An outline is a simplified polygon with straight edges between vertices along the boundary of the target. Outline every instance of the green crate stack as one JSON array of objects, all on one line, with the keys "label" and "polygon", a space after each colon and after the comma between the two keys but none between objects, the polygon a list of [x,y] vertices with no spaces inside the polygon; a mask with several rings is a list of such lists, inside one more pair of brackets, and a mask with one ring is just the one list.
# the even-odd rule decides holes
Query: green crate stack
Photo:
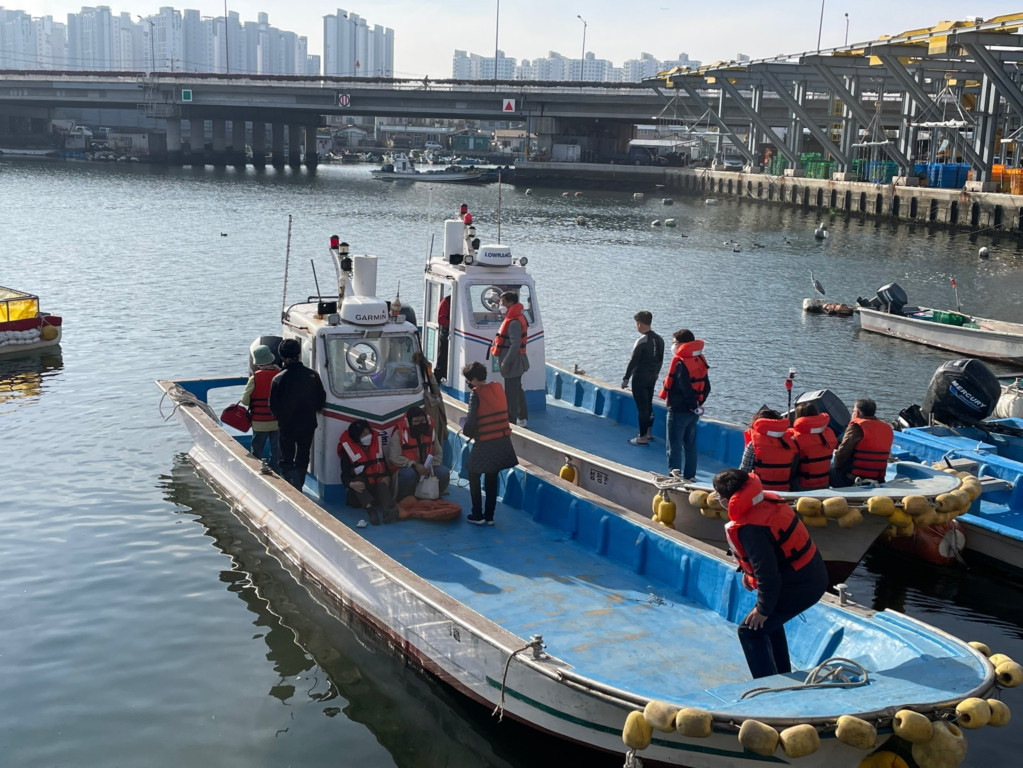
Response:
[{"label": "green crate stack", "polygon": [[788,166],[788,161],[784,156],[779,154],[772,157],[768,165],[767,170],[768,174],[778,176],[783,175],[784,171]]}]

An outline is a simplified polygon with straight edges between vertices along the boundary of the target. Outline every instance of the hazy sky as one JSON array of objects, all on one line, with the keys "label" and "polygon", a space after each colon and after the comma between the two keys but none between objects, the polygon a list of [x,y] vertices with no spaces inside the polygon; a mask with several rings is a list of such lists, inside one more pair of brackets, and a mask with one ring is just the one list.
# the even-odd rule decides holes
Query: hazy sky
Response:
[{"label": "hazy sky", "polygon": [[[733,0],[716,4],[663,0],[469,0],[463,3],[428,0],[343,0],[344,9],[395,32],[395,76],[450,77],[452,52],[457,49],[493,56],[496,30],[501,51],[517,60],[545,57],[551,50],[576,59],[582,51],[584,25],[577,15],[586,19],[586,50],[617,65],[646,51],[661,60],[675,58],[681,51],[704,63],[732,59],[739,52],[758,58],[816,49],[822,4],[816,0]],[[850,44],[932,25],[940,21],[979,15],[985,19],[1017,11],[1010,3],[979,0],[824,0],[822,48],[844,44],[848,12]],[[337,12],[338,4],[319,0],[228,0],[227,7],[246,20],[255,20],[257,12],[267,12],[271,25],[308,37],[310,54],[322,54],[322,16]],[[113,13],[150,14],[162,6],[197,9],[205,16],[223,15],[225,3],[214,0],[95,0],[91,6],[107,4]],[[52,15],[60,21],[83,6],[82,0],[0,0],[8,10],[19,9],[36,16]],[[498,4],[501,10],[499,26],[495,24]]]}]

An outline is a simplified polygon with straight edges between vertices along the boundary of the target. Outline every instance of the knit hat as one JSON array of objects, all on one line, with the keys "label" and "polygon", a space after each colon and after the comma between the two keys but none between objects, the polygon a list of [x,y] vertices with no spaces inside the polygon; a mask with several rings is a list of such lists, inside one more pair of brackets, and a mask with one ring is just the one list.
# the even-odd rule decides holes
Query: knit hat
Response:
[{"label": "knit hat", "polygon": [[290,338],[282,341],[279,346],[278,352],[282,359],[298,359],[301,353],[301,343],[296,339]]}]

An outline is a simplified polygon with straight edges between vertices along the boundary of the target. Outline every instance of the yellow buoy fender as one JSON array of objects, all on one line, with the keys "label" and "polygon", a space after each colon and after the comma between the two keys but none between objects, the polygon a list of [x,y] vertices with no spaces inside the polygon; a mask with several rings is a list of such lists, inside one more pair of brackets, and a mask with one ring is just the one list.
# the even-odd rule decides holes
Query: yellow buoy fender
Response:
[{"label": "yellow buoy fender", "polygon": [[650,745],[652,734],[652,728],[649,722],[645,718],[643,712],[631,711],[627,717],[622,734],[622,738],[625,745],[631,749],[640,750],[646,749]]},{"label": "yellow buoy fender", "polygon": [[955,513],[958,509],[958,501],[957,497],[953,496],[952,492],[939,494],[935,499],[936,509],[937,513]]},{"label": "yellow buoy fender", "polygon": [[981,642],[977,641],[972,641],[967,643],[973,648],[982,654],[987,657],[991,657],[991,649],[985,644]]},{"label": "yellow buoy fender", "polygon": [[706,738],[712,735],[712,716],[710,712],[702,709],[692,708],[683,708],[678,711],[676,718],[676,729],[681,735],[691,738]]},{"label": "yellow buoy fender", "polygon": [[926,511],[931,508],[931,504],[925,496],[921,495],[908,495],[903,498],[902,506],[905,513],[911,516],[916,516]]},{"label": "yellow buoy fender", "polygon": [[978,478],[972,477],[969,480],[965,480],[960,490],[963,490],[969,496],[971,503],[981,495],[982,491],[982,486]]},{"label": "yellow buoy fender", "polygon": [[743,748],[750,751],[763,756],[770,756],[776,751],[780,738],[778,732],[773,728],[756,720],[748,719],[743,722],[738,733],[738,739]]},{"label": "yellow buoy fender", "polygon": [[870,723],[857,717],[849,715],[843,715],[838,718],[836,732],[836,739],[852,747],[865,750],[874,748],[877,738],[876,728]]},{"label": "yellow buoy fender", "polygon": [[838,525],[843,528],[851,528],[857,526],[863,522],[862,514],[859,509],[852,508],[845,514],[837,519]]},{"label": "yellow buoy fender", "polygon": [[939,513],[932,508],[920,514],[915,518],[913,520],[915,527],[924,528],[933,525],[939,521]]},{"label": "yellow buoy fender", "polygon": [[784,729],[780,734],[779,740],[786,755],[791,758],[797,758],[809,755],[817,751],[820,746],[819,734],[814,726],[806,723]]},{"label": "yellow buoy fender", "polygon": [[929,741],[933,734],[933,726],[930,720],[923,714],[910,710],[903,709],[898,711],[891,722],[895,735],[914,744]]},{"label": "yellow buoy fender", "polygon": [[987,702],[991,712],[991,716],[987,724],[994,727],[1001,727],[1007,724],[1011,717],[1011,713],[1009,707],[1002,701],[995,699],[988,699]]},{"label": "yellow buoy fender", "polygon": [[559,477],[564,480],[570,483],[578,484],[578,474],[574,465],[569,462],[562,466],[559,472]]},{"label": "yellow buoy fender", "polygon": [[885,750],[882,750],[866,757],[860,763],[858,768],[908,768],[906,761],[896,753]]},{"label": "yellow buoy fender", "polygon": [[658,514],[658,510],[661,499],[661,493],[659,492],[653,496],[651,507],[652,515],[657,516]]},{"label": "yellow buoy fender", "polygon": [[912,520],[905,511],[896,509],[888,518],[890,524],[898,528],[905,527],[912,524]]},{"label": "yellow buoy fender", "polygon": [[676,506],[674,502],[665,498],[659,503],[657,513],[660,519],[663,524],[671,526],[676,518]]},{"label": "yellow buoy fender", "polygon": [[981,728],[989,722],[991,715],[991,708],[983,698],[971,697],[960,702],[956,708],[957,722],[960,727],[967,729],[974,729]]},{"label": "yellow buoy fender", "polygon": [[1008,656],[1004,654],[998,653],[989,656],[989,660],[992,665],[996,668],[1001,664],[1006,662],[1010,662],[1013,660]]},{"label": "yellow buoy fender", "polygon": [[839,518],[846,514],[849,509],[847,500],[843,497],[831,497],[823,501],[823,511],[825,515],[830,518]]},{"label": "yellow buoy fender", "polygon": [[917,765],[929,768],[956,768],[965,757],[967,749],[966,740],[962,732],[956,725],[939,720],[933,723],[933,737],[928,741],[912,744],[912,758]]},{"label": "yellow buoy fender", "polygon": [[997,665],[995,670],[998,684],[1004,687],[1017,687],[1023,680],[1023,667],[1019,664],[1013,661],[1008,661]]},{"label": "yellow buoy fender", "polygon": [[45,341],[51,341],[57,338],[58,334],[58,330],[54,326],[48,325],[44,325],[41,330],[41,338]]},{"label": "yellow buoy fender", "polygon": [[802,516],[818,516],[822,514],[822,503],[820,499],[808,497],[802,497],[797,500],[795,507],[796,512]]},{"label": "yellow buoy fender", "polygon": [[709,495],[707,491],[701,490],[694,490],[690,492],[688,499],[690,506],[697,509],[701,509],[707,505]]},{"label": "yellow buoy fender", "polygon": [[803,523],[808,527],[817,527],[822,528],[827,527],[829,518],[822,515],[815,516],[808,516],[802,518]]},{"label": "yellow buoy fender", "polygon": [[896,511],[896,507],[892,498],[883,496],[877,496],[869,498],[867,506],[868,514],[888,517]]},{"label": "yellow buoy fender", "polygon": [[675,719],[678,712],[678,708],[662,701],[651,700],[646,706],[644,710],[643,715],[646,720],[652,727],[665,732],[673,732],[675,729]]},{"label": "yellow buoy fender", "polygon": [[962,514],[968,511],[973,501],[968,492],[962,488],[950,492],[948,495],[953,501],[953,509],[949,511],[954,515]]}]

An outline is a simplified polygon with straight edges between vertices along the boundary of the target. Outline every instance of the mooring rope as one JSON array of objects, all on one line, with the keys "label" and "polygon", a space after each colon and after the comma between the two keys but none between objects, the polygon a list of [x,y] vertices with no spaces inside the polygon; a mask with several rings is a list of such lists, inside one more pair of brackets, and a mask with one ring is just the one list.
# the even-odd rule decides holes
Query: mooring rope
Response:
[{"label": "mooring rope", "polygon": [[[755,688],[745,692],[739,699],[751,698],[764,693],[800,690],[811,688],[828,688],[832,687],[847,688],[859,687],[868,684],[869,679],[867,670],[857,662],[840,657],[832,657],[820,663],[809,672],[802,684],[783,687],[765,687]],[[860,680],[853,680],[852,676],[858,676]]]},{"label": "mooring rope", "polygon": [[498,716],[499,722],[503,721],[505,698],[506,682],[511,662],[518,654],[533,647],[535,653],[539,654],[544,648],[542,637],[538,636],[534,636],[528,643],[511,653],[506,662],[501,682],[500,697],[499,702],[491,714]]}]

